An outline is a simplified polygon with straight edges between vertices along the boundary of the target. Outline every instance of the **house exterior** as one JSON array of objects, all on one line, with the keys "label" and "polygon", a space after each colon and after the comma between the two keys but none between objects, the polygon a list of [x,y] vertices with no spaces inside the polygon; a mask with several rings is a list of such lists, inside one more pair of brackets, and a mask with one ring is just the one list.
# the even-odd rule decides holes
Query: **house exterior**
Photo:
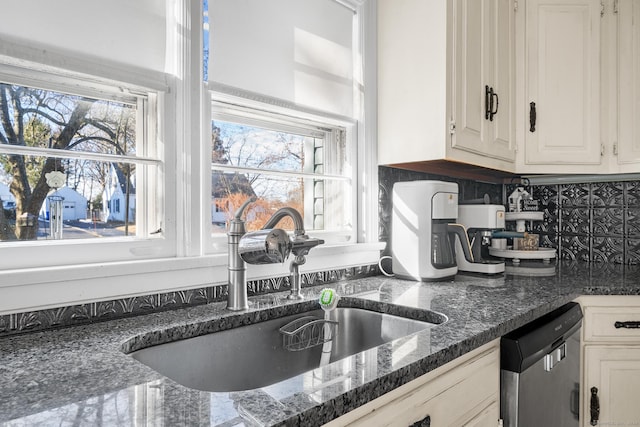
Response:
[{"label": "house exterior", "polygon": [[231,209],[225,209],[221,208],[220,201],[228,197],[232,194],[241,193],[252,197],[256,195],[247,177],[241,174],[220,172],[212,172],[211,184],[211,212],[212,224],[220,226],[224,226],[229,218],[228,213]]},{"label": "house exterior", "polygon": [[[130,222],[135,222],[136,206],[136,191],[135,180],[133,176],[130,176],[128,186],[126,176],[123,170],[115,164],[111,164],[102,196],[103,204],[102,221],[109,222],[125,222],[126,218]],[[129,211],[127,216],[125,211],[126,207],[126,198],[127,190],[129,195]]]},{"label": "house exterior", "polygon": [[2,201],[2,205],[6,207],[7,203],[15,203],[15,198],[11,192],[10,191],[9,186],[3,183],[0,183],[0,200]]},{"label": "house exterior", "polygon": [[62,199],[63,215],[63,220],[78,220],[87,218],[87,212],[88,202],[86,198],[76,191],[68,187],[62,187],[59,189],[49,193],[42,206],[40,212],[40,216],[46,219],[51,219],[51,204],[54,197],[59,197]]}]

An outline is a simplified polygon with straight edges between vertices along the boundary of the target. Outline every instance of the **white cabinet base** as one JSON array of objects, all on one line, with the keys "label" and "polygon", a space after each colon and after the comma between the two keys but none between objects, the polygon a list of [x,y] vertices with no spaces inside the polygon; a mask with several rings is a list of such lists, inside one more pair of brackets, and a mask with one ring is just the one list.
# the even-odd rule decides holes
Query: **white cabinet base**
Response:
[{"label": "white cabinet base", "polygon": [[366,404],[325,425],[330,427],[347,426],[407,426],[430,416],[432,426],[459,426],[494,427],[498,426],[499,409],[499,340],[495,340],[449,363]]}]

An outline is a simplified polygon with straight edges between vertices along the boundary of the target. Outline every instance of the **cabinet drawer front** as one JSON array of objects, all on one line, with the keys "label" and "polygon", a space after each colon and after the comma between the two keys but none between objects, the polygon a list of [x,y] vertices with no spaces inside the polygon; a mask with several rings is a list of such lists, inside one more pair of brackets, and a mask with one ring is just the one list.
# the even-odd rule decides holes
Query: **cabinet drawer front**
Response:
[{"label": "cabinet drawer front", "polygon": [[588,342],[596,341],[599,342],[627,342],[640,343],[640,306],[632,306],[628,307],[587,307],[584,311],[584,340]]},{"label": "cabinet drawer front", "polygon": [[[499,407],[499,350],[495,349],[489,353],[452,370],[378,408],[348,425],[352,427],[409,425],[417,420],[429,415],[433,426],[458,426],[474,421],[476,417],[480,418],[477,425],[487,425],[481,415],[485,410],[494,406]],[[498,422],[496,417],[489,425],[494,425]]]}]

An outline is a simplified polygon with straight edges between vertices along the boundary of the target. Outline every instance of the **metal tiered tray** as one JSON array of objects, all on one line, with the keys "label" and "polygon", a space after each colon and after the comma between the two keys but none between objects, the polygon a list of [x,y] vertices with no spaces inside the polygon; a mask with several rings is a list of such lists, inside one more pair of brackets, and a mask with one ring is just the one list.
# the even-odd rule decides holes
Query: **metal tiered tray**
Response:
[{"label": "metal tiered tray", "polygon": [[541,247],[536,250],[514,250],[509,247],[502,249],[494,248],[490,247],[489,250],[490,255],[501,258],[510,258],[514,264],[518,264],[523,259],[540,259],[544,262],[548,262],[556,257],[556,250],[552,248],[545,248]]},{"label": "metal tiered tray", "polygon": [[[512,259],[513,265],[519,265],[521,260],[541,260],[545,263],[550,263],[550,260],[556,258],[556,250],[552,248],[539,247],[535,250],[514,250],[513,247],[499,248],[489,247],[489,251],[490,255],[501,258],[505,258]],[[505,212],[505,221],[516,221],[516,231],[525,232],[525,221],[540,221],[544,219],[544,212],[536,211],[526,211],[522,212]]]}]

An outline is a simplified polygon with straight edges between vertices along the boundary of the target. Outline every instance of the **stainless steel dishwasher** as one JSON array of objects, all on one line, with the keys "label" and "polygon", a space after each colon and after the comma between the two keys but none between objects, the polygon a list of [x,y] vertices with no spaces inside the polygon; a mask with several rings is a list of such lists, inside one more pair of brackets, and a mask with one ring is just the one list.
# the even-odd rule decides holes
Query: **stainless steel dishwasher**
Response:
[{"label": "stainless steel dishwasher", "polygon": [[578,303],[571,302],[528,324],[504,336],[501,340],[501,416],[505,427],[527,427],[532,426],[575,427],[579,426],[580,362],[580,332],[582,321],[582,312]]}]

